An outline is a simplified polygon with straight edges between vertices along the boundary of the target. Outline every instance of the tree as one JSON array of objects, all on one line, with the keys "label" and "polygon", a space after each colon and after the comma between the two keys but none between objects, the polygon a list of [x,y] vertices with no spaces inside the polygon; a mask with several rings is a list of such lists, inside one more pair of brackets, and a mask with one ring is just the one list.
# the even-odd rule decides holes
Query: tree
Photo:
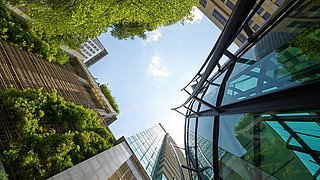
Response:
[{"label": "tree", "polygon": [[99,124],[103,121],[94,111],[64,100],[62,97],[58,96],[56,91],[49,93],[44,93],[40,90],[28,89],[21,91],[12,88],[5,91],[0,92],[0,102],[9,110],[15,113],[14,119],[9,119],[15,121],[17,137],[7,148],[1,150],[0,157],[9,174],[10,180],[13,176],[22,179],[44,179],[56,174],[102,151],[112,147],[114,139],[111,133],[104,127]]},{"label": "tree", "polygon": [[197,5],[199,1],[193,0],[134,0],[88,0],[84,1],[80,0],[11,0],[10,2],[17,5],[24,4],[28,10],[27,12],[34,20],[32,24],[36,31],[45,32],[49,39],[69,45],[71,47],[77,47],[89,38],[96,37],[102,33],[106,32],[109,27],[112,27],[112,34],[120,39],[133,38],[134,36],[145,37],[145,32],[154,30],[160,26],[175,23],[184,19],[184,18],[191,19],[192,17],[191,13],[192,7]]}]

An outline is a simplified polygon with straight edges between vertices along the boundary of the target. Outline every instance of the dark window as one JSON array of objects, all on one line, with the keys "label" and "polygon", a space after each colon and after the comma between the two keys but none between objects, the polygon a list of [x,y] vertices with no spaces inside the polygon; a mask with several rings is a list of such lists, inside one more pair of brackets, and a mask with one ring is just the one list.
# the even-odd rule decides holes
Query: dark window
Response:
[{"label": "dark window", "polygon": [[262,18],[266,20],[271,16],[270,13],[267,12],[261,17],[264,17]]},{"label": "dark window", "polygon": [[237,38],[240,42],[244,43],[246,41],[246,37],[242,34],[240,34],[242,33],[238,34]]},{"label": "dark window", "polygon": [[290,27],[301,28],[306,28],[313,24],[315,22],[305,21],[295,21],[293,22],[286,27]]},{"label": "dark window", "polygon": [[316,6],[314,6],[310,9],[308,11],[316,12],[320,12],[320,6],[318,5]]},{"label": "dark window", "polygon": [[262,13],[264,9],[261,7],[259,7],[259,9],[257,11],[258,14],[261,14]]},{"label": "dark window", "polygon": [[229,0],[227,0],[227,1],[226,5],[232,10],[233,10],[235,5]]},{"label": "dark window", "polygon": [[285,0],[276,0],[276,2],[275,2],[277,6],[278,6],[282,5]]},{"label": "dark window", "polygon": [[256,32],[258,30],[260,26],[257,24],[256,24],[252,27]]},{"label": "dark window", "polygon": [[219,13],[215,8],[212,14],[221,24],[226,25],[227,19],[224,17],[223,17],[221,13]]},{"label": "dark window", "polygon": [[251,25],[253,22],[251,19],[248,21],[248,25]]},{"label": "dark window", "polygon": [[205,0],[201,0],[199,1],[201,5],[205,8],[207,3],[207,1]]}]

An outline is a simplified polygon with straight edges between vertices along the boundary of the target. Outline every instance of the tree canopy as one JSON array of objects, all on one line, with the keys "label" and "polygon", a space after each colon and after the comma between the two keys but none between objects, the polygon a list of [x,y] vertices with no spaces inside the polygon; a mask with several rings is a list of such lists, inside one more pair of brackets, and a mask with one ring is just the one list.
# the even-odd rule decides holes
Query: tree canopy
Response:
[{"label": "tree canopy", "polygon": [[96,154],[113,146],[114,139],[111,133],[104,127],[100,125],[101,120],[93,110],[84,108],[71,102],[67,102],[54,91],[51,93],[45,93],[41,90],[28,89],[21,91],[12,88],[5,91],[0,92],[0,102],[7,108],[15,113],[14,119],[17,132],[17,138],[6,148],[1,150],[1,159],[10,177],[19,177],[19,179],[44,179],[56,174]]},{"label": "tree canopy", "polygon": [[11,42],[20,48],[22,48],[30,52],[35,53],[39,56],[44,58],[50,62],[52,61],[61,64],[61,65],[65,63],[69,60],[69,56],[68,56],[60,49],[60,45],[56,43],[48,43],[47,39],[41,35],[31,29],[23,22],[17,18],[10,12],[7,10],[0,0],[0,38]]},{"label": "tree canopy", "polygon": [[120,39],[132,38],[136,35],[143,38],[145,37],[144,32],[154,30],[160,26],[175,23],[185,18],[192,19],[191,11],[193,6],[197,5],[199,1],[193,0],[112,0],[62,0],[11,0],[10,2],[17,5],[22,4],[28,9],[27,13],[34,19],[33,26],[39,31],[46,32],[47,36],[54,40],[58,41],[73,47],[77,47],[89,38],[95,37],[107,31],[110,26],[112,29],[112,35]]}]

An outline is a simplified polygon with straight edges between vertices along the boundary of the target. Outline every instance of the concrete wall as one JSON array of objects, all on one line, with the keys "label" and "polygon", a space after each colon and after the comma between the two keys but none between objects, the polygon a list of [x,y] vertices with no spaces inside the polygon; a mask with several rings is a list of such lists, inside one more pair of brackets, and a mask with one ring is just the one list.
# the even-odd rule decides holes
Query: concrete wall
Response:
[{"label": "concrete wall", "polygon": [[125,163],[130,165],[130,171],[135,172],[132,174],[138,174],[136,178],[139,179],[144,176],[136,169],[142,170],[139,168],[133,168],[132,157],[130,161],[130,158],[133,154],[125,141],[107,150],[72,167],[48,179],[51,180],[105,180],[109,178]]}]

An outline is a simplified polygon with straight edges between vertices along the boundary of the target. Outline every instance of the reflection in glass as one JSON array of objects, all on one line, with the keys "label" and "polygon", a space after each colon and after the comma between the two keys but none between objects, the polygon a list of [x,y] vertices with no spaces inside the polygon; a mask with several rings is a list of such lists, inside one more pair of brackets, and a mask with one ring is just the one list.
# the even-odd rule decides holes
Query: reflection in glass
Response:
[{"label": "reflection in glass", "polygon": [[[319,153],[320,145],[320,136],[316,133],[320,132],[319,117],[313,120],[314,122],[303,122],[308,116],[302,116],[301,121],[297,121],[295,113],[287,113],[285,117],[280,112],[278,117],[276,114],[248,114],[221,116],[221,122],[226,121],[233,121],[233,123],[224,124],[225,129],[233,129],[232,133],[221,133],[219,142],[229,140],[230,144],[230,134],[238,141],[241,147],[245,149],[245,153],[240,157],[231,149],[225,149],[226,153],[220,159],[222,165],[221,172],[223,178],[229,179],[239,176],[244,179],[289,179],[298,179],[311,178],[320,167],[318,163],[314,162],[318,159],[313,159],[311,153]],[[308,145],[313,151],[304,151],[301,141]],[[294,122],[277,121],[279,117],[284,118],[288,121],[296,120]],[[282,123],[286,123],[290,129],[283,128]],[[298,139],[292,137],[292,133],[298,134]],[[295,115],[290,117],[290,114]],[[319,158],[319,154],[316,156]]]},{"label": "reflection in glass", "polygon": [[[260,50],[256,50],[257,58],[262,58],[253,65],[249,66],[248,68],[237,74],[233,73],[231,77],[228,81],[224,99],[222,104],[226,104],[272,92],[296,86],[319,79],[320,77],[320,39],[319,35],[320,29],[319,30],[320,25],[316,24],[298,35],[290,33],[291,40],[290,39],[287,33],[279,33],[276,35],[283,37],[274,39],[273,36],[265,36],[261,41],[274,41],[277,39],[281,39],[290,40],[284,44],[282,41],[275,45],[272,51],[266,47]],[[237,73],[241,65],[239,62],[235,68]],[[278,47],[280,43],[281,47]]]},{"label": "reflection in glass", "polygon": [[195,146],[196,148],[195,139],[195,134],[196,122],[196,118],[189,118],[189,127],[187,132],[188,140],[187,151],[191,162],[190,165],[195,165],[195,158],[196,160],[195,153]]}]

